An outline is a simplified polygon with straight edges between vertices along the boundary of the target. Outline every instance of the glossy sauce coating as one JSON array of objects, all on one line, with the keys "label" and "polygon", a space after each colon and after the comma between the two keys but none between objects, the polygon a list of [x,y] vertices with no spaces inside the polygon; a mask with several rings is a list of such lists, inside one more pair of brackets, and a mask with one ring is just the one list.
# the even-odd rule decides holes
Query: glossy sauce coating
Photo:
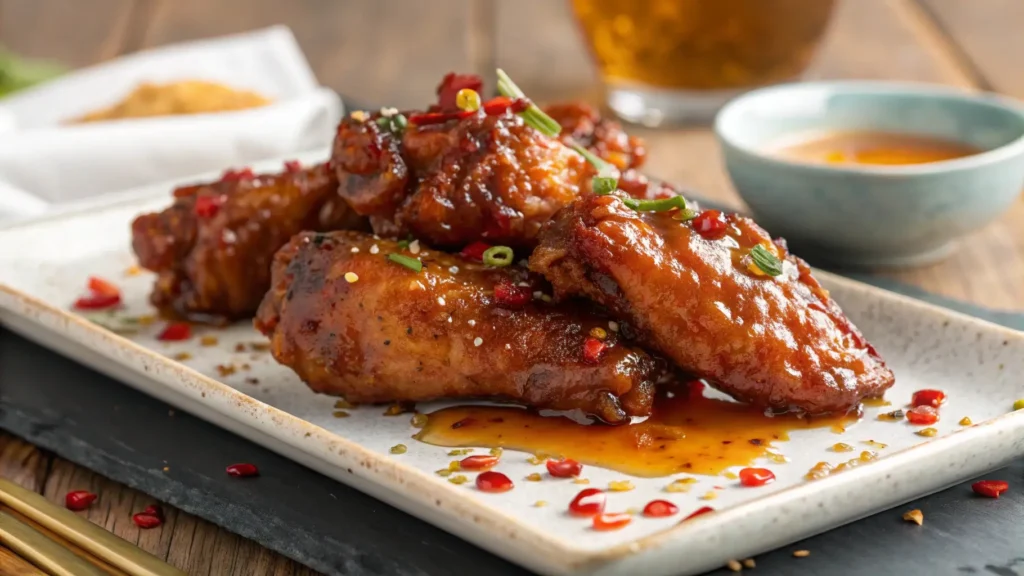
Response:
[{"label": "glossy sauce coating", "polygon": [[[531,269],[546,276],[560,297],[584,296],[607,307],[641,343],[673,360],[679,367],[711,381],[718,388],[740,400],[777,411],[798,410],[815,414],[850,410],[864,397],[879,396],[895,382],[891,371],[815,279],[805,261],[787,255],[784,243],[774,241],[748,217],[725,215],[725,236],[711,241],[694,231],[691,223],[675,220],[672,212],[635,212],[614,196],[584,197],[562,213],[541,237],[541,244],[530,259]],[[776,277],[758,274],[751,266],[750,251],[756,244],[783,257],[783,273]]]},{"label": "glossy sauce coating", "polygon": [[[593,328],[607,328],[607,319],[571,304],[553,305],[531,299],[515,306],[498,303],[494,290],[501,285],[532,291],[544,288],[522,268],[490,268],[423,247],[416,256],[392,242],[353,232],[298,235],[275,256],[272,286],[257,314],[256,327],[271,338],[274,359],[294,370],[314,391],[342,395],[352,402],[424,401],[441,398],[492,397],[540,408],[579,410],[608,422],[623,422],[628,416],[648,414],[652,399],[654,362],[648,355],[618,341],[613,333],[606,336],[607,347],[595,363],[583,358],[583,346]],[[421,259],[423,268],[419,273],[386,259],[391,252]]]},{"label": "glossy sauce coating", "polygon": [[487,406],[461,406],[442,409],[429,414],[427,424],[415,438],[428,443],[448,447],[499,447],[573,459],[588,465],[594,465],[641,477],[658,477],[681,473],[718,474],[731,467],[750,465],[787,439],[789,431],[830,426],[838,422],[848,427],[858,419],[856,415],[832,416],[825,418],[799,418],[794,415],[766,416],[762,410],[752,406],[703,396],[699,386],[692,389],[665,386],[660,389],[655,399],[652,415],[642,423],[616,427],[585,425],[561,416],[547,417],[522,409]]},{"label": "glossy sauce coating", "polygon": [[[307,169],[241,179],[226,179],[175,189],[173,204],[162,212],[139,215],[132,224],[132,244],[141,266],[159,274],[150,299],[164,314],[200,321],[222,322],[252,316],[270,285],[270,264],[275,252],[295,234],[303,230],[324,230],[365,227],[364,220],[355,214],[336,196],[337,184],[329,167],[318,165]],[[215,205],[206,212],[197,209],[197,201]]]}]

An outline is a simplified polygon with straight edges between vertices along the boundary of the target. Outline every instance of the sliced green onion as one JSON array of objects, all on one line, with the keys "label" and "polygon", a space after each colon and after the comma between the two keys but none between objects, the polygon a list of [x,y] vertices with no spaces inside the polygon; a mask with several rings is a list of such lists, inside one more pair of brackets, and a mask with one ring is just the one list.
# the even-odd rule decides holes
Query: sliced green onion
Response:
[{"label": "sliced green onion", "polygon": [[[550,137],[558,136],[561,132],[561,125],[530,101],[527,109],[519,114],[525,123]],[[499,93],[510,98],[528,99],[522,91],[502,69],[497,69],[498,89]]]},{"label": "sliced green onion", "polygon": [[602,159],[584,147],[577,143],[573,143],[571,146],[574,150],[581,154],[591,165],[598,169],[599,175],[603,176],[606,174],[601,174],[602,172],[609,173],[617,178],[618,176],[618,169],[613,165]]},{"label": "sliced green onion", "polygon": [[507,246],[493,246],[484,251],[482,258],[485,265],[496,267],[503,267],[508,266],[513,262],[514,256],[513,250]]},{"label": "sliced green onion", "polygon": [[673,219],[678,221],[685,222],[689,221],[695,218],[698,214],[695,210],[687,208],[680,210],[672,216]]},{"label": "sliced green onion", "polygon": [[758,244],[750,251],[751,259],[758,268],[766,274],[773,277],[782,274],[783,270],[782,262],[778,258],[762,245]]},{"label": "sliced green onion", "polygon": [[592,180],[592,189],[595,194],[600,195],[605,195],[609,194],[617,189],[618,182],[615,178],[601,177],[594,177]]},{"label": "sliced green onion", "polygon": [[627,206],[639,212],[661,212],[675,209],[686,210],[686,200],[681,196],[672,196],[667,198],[654,200],[639,200],[631,198],[624,198],[623,201]]},{"label": "sliced green onion", "polygon": [[404,250],[408,249],[410,245],[412,240],[410,239],[405,239],[397,241],[397,244],[400,249]]},{"label": "sliced green onion", "polygon": [[407,120],[403,114],[395,114],[391,116],[381,116],[376,121],[377,125],[382,129],[396,136],[400,136],[407,126]]},{"label": "sliced green onion", "polygon": [[400,113],[393,116],[393,125],[398,128],[399,131],[404,131],[407,126],[407,118],[402,114]]},{"label": "sliced green onion", "polygon": [[390,253],[388,256],[388,260],[395,263],[406,267],[415,272],[420,272],[422,269],[422,262],[418,259],[395,253]]}]

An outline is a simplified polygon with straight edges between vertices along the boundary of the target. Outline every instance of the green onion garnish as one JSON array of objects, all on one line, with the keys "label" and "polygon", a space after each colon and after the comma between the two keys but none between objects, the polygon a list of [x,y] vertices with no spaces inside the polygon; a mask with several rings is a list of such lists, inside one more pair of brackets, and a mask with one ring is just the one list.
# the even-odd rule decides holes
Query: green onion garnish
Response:
[{"label": "green onion garnish", "polygon": [[381,116],[376,121],[378,127],[396,136],[400,136],[404,131],[407,125],[407,119],[401,113],[390,116]]},{"label": "green onion garnish", "polygon": [[[548,136],[555,137],[561,133],[561,125],[530,101],[526,110],[519,114],[525,123]],[[499,93],[510,98],[526,99],[525,94],[521,90],[502,69],[497,69],[498,89]]]},{"label": "green onion garnish", "polygon": [[773,254],[763,246],[758,243],[750,252],[751,258],[756,266],[766,274],[773,277],[782,274],[783,270],[782,262]]},{"label": "green onion garnish", "polygon": [[605,195],[609,194],[617,189],[617,181],[615,178],[603,177],[594,177],[592,180],[592,189],[595,194],[600,195]]},{"label": "green onion garnish", "polygon": [[482,259],[486,265],[496,267],[503,267],[508,266],[513,262],[514,256],[513,250],[509,247],[505,246],[493,246],[484,251]]},{"label": "green onion garnish", "polygon": [[687,208],[680,210],[672,216],[673,219],[678,221],[685,222],[689,221],[695,218],[698,214],[695,210]]},{"label": "green onion garnish", "polygon": [[418,259],[395,253],[390,253],[388,256],[388,260],[395,263],[406,267],[416,272],[420,272],[422,269],[422,262]]},{"label": "green onion garnish", "polygon": [[631,198],[623,198],[623,202],[629,207],[639,212],[661,212],[675,209],[686,210],[686,200],[681,196],[672,196],[667,198],[654,200],[639,200]]}]

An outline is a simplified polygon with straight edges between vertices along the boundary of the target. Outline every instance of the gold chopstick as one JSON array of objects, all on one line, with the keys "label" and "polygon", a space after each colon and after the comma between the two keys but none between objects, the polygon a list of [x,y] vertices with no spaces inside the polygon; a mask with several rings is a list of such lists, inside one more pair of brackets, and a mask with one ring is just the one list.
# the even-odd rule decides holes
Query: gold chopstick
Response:
[{"label": "gold chopstick", "polygon": [[0,512],[0,542],[52,576],[108,576],[106,572],[99,569],[41,533],[6,513]]},{"label": "gold chopstick", "polygon": [[[25,517],[115,567],[133,576],[186,576],[185,572],[179,570],[126,541],[102,529],[83,518],[46,500],[43,496],[4,479],[0,478],[0,502]],[[72,572],[71,574],[103,574],[103,572]],[[18,551],[34,562],[34,557]],[[37,534],[41,534],[37,531],[25,526]],[[59,544],[54,544],[66,552]],[[13,520],[10,515],[4,515]]]}]

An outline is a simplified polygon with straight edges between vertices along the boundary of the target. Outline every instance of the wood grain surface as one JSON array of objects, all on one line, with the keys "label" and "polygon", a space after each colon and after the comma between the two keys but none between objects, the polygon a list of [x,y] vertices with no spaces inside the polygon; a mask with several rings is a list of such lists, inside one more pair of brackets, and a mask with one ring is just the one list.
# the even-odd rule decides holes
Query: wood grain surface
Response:
[{"label": "wood grain surface", "polygon": [[[293,0],[287,3],[269,0],[0,0],[0,44],[25,55],[57,59],[72,66],[85,66],[135,50],[179,41],[234,33],[279,23],[291,27],[322,83],[359,102],[415,107],[430,100],[439,77],[451,70],[466,70],[490,60],[480,46],[488,34],[467,32],[469,21],[481,21],[473,0]],[[941,83],[971,89],[990,89],[1024,99],[1024,76],[1019,73],[1024,40],[1018,29],[1024,20],[1024,1],[1009,0],[843,0],[808,77],[894,79]],[[131,515],[153,502],[148,497],[49,454],[0,432],[0,474],[60,502],[67,490],[87,489],[102,495],[95,505],[81,515],[194,575],[305,575],[312,571],[202,520],[165,506],[167,521],[161,528],[141,531],[131,523]],[[498,62],[537,100],[601,97],[595,72],[576,31],[567,3],[551,0],[497,2],[492,49]],[[1024,311],[1024,201],[1020,198],[1001,220],[966,239],[950,259],[930,267],[884,274],[938,293],[993,307]],[[649,172],[737,206],[741,205],[720,165],[718,150],[707,127],[665,130],[632,129],[650,142]],[[0,546],[0,574],[42,574]]]}]

